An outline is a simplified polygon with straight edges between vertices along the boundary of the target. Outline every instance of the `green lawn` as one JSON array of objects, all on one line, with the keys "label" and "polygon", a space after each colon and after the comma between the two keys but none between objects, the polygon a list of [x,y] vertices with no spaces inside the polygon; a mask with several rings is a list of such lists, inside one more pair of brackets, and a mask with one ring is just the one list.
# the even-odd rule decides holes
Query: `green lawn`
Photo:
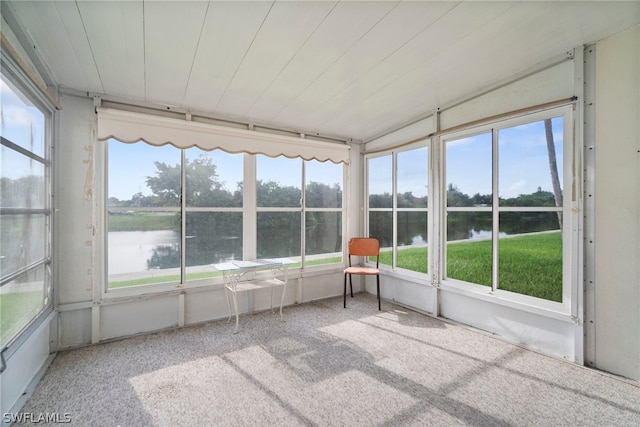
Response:
[{"label": "green lawn", "polygon": [[133,215],[126,215],[110,214],[108,218],[108,226],[110,232],[119,231],[146,231],[169,230],[174,229],[174,219],[175,215],[170,215],[145,212],[138,212]]},{"label": "green lawn", "polygon": [[[175,282],[180,282],[180,276],[176,274],[172,275],[160,276],[120,281],[111,281],[108,285],[109,289],[113,289],[126,287]],[[218,277],[221,276],[221,272],[215,271],[207,271],[209,272],[189,273],[187,275],[187,281],[195,280]],[[335,257],[306,261],[306,266],[312,266],[333,263],[337,263],[341,262],[342,258],[339,256]],[[301,263],[297,262],[289,265],[290,268],[296,268],[300,267]]]},{"label": "green lawn", "polygon": [[[558,302],[562,301],[562,247],[561,234],[557,232],[505,238],[500,240],[499,253],[499,288],[505,290]],[[480,241],[456,242],[447,245],[447,277],[491,287],[491,275],[492,243],[489,239]],[[427,263],[427,248],[416,248],[400,249],[398,256],[398,267],[406,269],[426,273]],[[391,252],[381,252],[380,264],[391,265]]]},{"label": "green lawn", "polygon": [[0,294],[0,346],[3,345],[25,326],[43,307],[43,295],[42,291],[31,291],[29,292],[20,292]]}]

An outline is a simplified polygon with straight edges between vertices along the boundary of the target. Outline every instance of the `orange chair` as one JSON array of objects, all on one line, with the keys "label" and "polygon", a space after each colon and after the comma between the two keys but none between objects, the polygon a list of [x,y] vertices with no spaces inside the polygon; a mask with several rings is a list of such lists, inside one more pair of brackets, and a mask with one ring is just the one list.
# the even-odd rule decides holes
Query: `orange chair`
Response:
[{"label": "orange chair", "polygon": [[[378,264],[379,260],[379,253],[380,245],[378,240],[374,238],[351,238],[348,243],[348,259],[349,267],[344,270],[344,309],[346,306],[347,274],[349,277],[349,283],[351,291],[351,297],[353,297],[352,278],[352,274],[361,275],[375,275],[377,282],[377,289],[378,307],[381,311],[380,298],[380,280]],[[376,268],[370,267],[351,266],[351,256],[361,256],[365,257],[376,256]]]}]

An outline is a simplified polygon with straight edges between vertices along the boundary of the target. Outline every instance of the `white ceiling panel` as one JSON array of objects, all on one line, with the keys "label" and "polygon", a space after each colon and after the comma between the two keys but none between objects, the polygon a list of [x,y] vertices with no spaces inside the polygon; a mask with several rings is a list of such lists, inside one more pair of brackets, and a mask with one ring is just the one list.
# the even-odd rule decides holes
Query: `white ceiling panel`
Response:
[{"label": "white ceiling panel", "polygon": [[60,11],[53,2],[32,3],[26,2],[21,5],[21,19],[24,23],[28,37],[36,42],[35,47],[46,63],[47,68],[59,84],[66,85],[79,85],[95,91],[103,91],[90,53],[87,55],[88,46],[77,9],[73,3],[68,4],[73,8],[62,7]]},{"label": "white ceiling panel", "polygon": [[[405,102],[411,102],[417,94],[427,92],[435,77],[443,72],[436,61],[441,56],[449,51],[450,47],[460,41],[475,34],[479,28],[486,26],[512,6],[512,4],[496,2],[491,4],[465,3],[447,11],[445,16],[426,28],[419,34],[363,75],[323,105],[321,111],[337,110],[342,112],[339,116],[328,117],[322,114],[316,114],[316,118],[325,118],[325,122],[320,122],[310,117],[303,123],[309,128],[339,127],[353,121],[360,122],[367,117],[379,116],[373,123],[378,126],[389,106],[393,106],[396,111],[403,111]],[[364,93],[368,95],[357,106],[352,104],[350,100]],[[467,63],[475,61],[475,51],[471,51],[472,57],[466,52]],[[418,80],[407,78],[413,75],[418,76]],[[390,104],[390,98],[400,100]],[[423,98],[422,103],[429,102]]]},{"label": "white ceiling panel", "polygon": [[185,95],[183,100],[183,104],[202,111],[215,111],[237,70],[259,31],[264,20],[268,14],[272,4],[268,2],[241,2],[215,2],[209,6],[200,41],[195,57],[191,74]]},{"label": "white ceiling panel", "polygon": [[366,140],[430,112],[441,105],[479,91],[584,44],[589,44],[640,23],[640,1],[330,1],[226,1],[126,0],[28,1],[2,0],[2,13],[12,14],[7,22],[18,23],[14,31],[36,49],[30,60],[51,71],[47,83],[103,96],[198,112],[264,125],[293,129],[310,134],[338,135],[358,140]]},{"label": "white ceiling panel", "polygon": [[287,65],[307,39],[323,21],[335,6],[336,2],[276,2],[271,9],[257,36],[239,67],[216,110],[229,113],[235,116],[243,117],[262,93]]},{"label": "white ceiling panel", "polygon": [[[54,35],[51,39],[62,46],[66,46],[66,43],[70,43],[71,49],[62,49],[63,54],[59,59],[65,62],[67,66],[66,70],[61,77],[69,84],[74,82],[80,72],[85,83],[86,87],[93,91],[99,92],[104,91],[97,66],[94,60],[93,53],[85,32],[86,27],[75,3],[69,2],[58,2],[53,4],[60,19],[60,30],[63,30],[66,35],[66,39],[60,34]],[[59,25],[53,25],[51,30],[57,29]],[[46,9],[47,8],[43,8],[43,13]],[[50,19],[47,14],[47,20]],[[46,23],[47,26],[51,25]]]},{"label": "white ceiling panel", "polygon": [[[104,92],[120,96],[141,99],[145,96],[144,61],[144,33],[143,28],[140,24],[143,20],[143,4],[139,2],[82,2],[77,4],[70,2],[58,2],[56,7],[77,7],[81,14],[83,26],[86,30],[86,40],[88,40],[102,85]],[[112,25],[115,21],[119,25]],[[128,66],[123,67],[123,63]]]},{"label": "white ceiling panel", "polygon": [[264,121],[273,121],[278,114],[300,94],[329,69],[380,21],[397,4],[390,2],[376,2],[370,3],[365,6],[357,2],[340,2],[330,13],[319,27],[309,38],[283,70],[273,81],[247,113],[247,117],[259,117]]},{"label": "white ceiling panel", "polygon": [[[390,55],[419,34],[434,21],[439,18],[448,11],[451,5],[444,3],[412,2],[404,2],[397,5],[344,55],[337,61],[293,102],[280,112],[275,120],[280,120],[284,117],[293,117],[303,127],[308,127],[307,119],[316,122],[322,119],[318,114],[324,104],[357,80]],[[362,7],[367,7],[365,2]]]},{"label": "white ceiling panel", "polygon": [[[204,20],[209,6],[209,2],[175,1],[145,1],[144,6],[144,45],[146,99],[151,102],[158,102],[179,107],[184,97],[200,39]],[[122,61],[121,66],[127,63]]]}]

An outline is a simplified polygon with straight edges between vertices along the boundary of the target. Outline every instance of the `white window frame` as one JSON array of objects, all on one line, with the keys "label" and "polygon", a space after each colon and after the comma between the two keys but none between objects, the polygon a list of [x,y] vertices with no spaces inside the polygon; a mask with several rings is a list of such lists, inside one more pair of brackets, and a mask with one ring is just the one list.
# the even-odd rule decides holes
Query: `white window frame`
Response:
[{"label": "white window frame", "polygon": [[[440,261],[437,267],[439,272],[438,280],[442,289],[454,289],[470,295],[483,295],[495,299],[538,307],[545,310],[567,314],[577,317],[578,285],[580,264],[578,255],[580,251],[579,241],[580,229],[579,215],[581,211],[581,168],[575,166],[580,164],[582,152],[574,141],[573,128],[573,109],[570,105],[529,114],[487,124],[456,132],[442,134],[437,137],[437,143],[443,147],[440,153],[439,164],[440,171],[439,188],[442,198],[439,210],[439,227],[442,238],[439,247]],[[496,253],[498,249],[496,242],[499,238],[497,233],[493,233],[493,249],[494,253],[492,269],[493,282],[491,287],[461,281],[445,277],[446,265],[446,191],[446,171],[445,142],[482,133],[492,132],[494,154],[497,141],[496,135],[499,130],[561,116],[563,119],[563,204],[562,208],[563,218],[562,240],[563,254],[563,281],[562,302],[556,302],[503,290],[499,286],[495,280],[498,274]],[[498,207],[496,184],[498,171],[497,164],[497,156],[493,155],[493,206],[487,209],[493,213],[495,227],[496,216],[501,212],[513,211],[513,208]],[[556,211],[556,208],[540,208],[546,211]],[[530,207],[521,210],[531,211]]]},{"label": "white window frame", "polygon": [[36,154],[3,137],[2,144],[6,148],[17,152],[43,165],[44,169],[45,203],[44,208],[17,208],[1,209],[1,215],[28,215],[33,213],[45,215],[44,254],[42,259],[25,266],[18,271],[3,278],[1,285],[8,283],[16,277],[41,267],[45,268],[45,298],[42,309],[25,324],[16,334],[0,347],[1,358],[0,371],[4,370],[6,359],[10,358],[15,351],[45,320],[54,311],[54,303],[55,273],[53,265],[54,226],[52,193],[53,183],[53,128],[55,107],[44,94],[32,81],[10,55],[6,53],[3,44],[2,51],[2,79],[11,83],[19,95],[29,100],[44,116],[44,150],[42,155]]},{"label": "white window frame", "polygon": [[[181,212],[182,229],[185,230],[187,212],[243,212],[243,258],[248,259],[255,258],[257,253],[257,212],[298,212],[302,215],[301,228],[301,257],[302,265],[298,270],[329,271],[343,268],[346,230],[346,224],[345,220],[347,176],[345,163],[339,162],[343,169],[341,186],[342,190],[342,204],[340,208],[305,208],[303,199],[301,206],[285,208],[269,207],[263,208],[257,206],[256,181],[257,175],[256,154],[244,153],[243,206],[238,208],[217,208],[187,207],[185,197],[182,197],[181,207],[161,208],[138,208],[147,211],[170,211]],[[324,264],[305,268],[305,240],[305,214],[307,212],[340,212],[342,228],[342,262]],[[221,286],[223,277],[186,281],[185,250],[185,232],[181,232],[181,281],[149,284],[144,285],[118,288],[108,288],[108,272],[105,268],[102,298],[116,297],[165,292],[172,292],[177,290],[207,286]],[[105,181],[104,203],[105,219],[109,208],[108,173],[109,169],[108,164],[109,160],[108,149],[105,149]],[[186,177],[185,165],[186,149],[181,149],[181,159],[182,188],[184,189]],[[315,159],[303,160],[301,177],[302,193],[304,200],[305,167],[307,162]],[[105,265],[108,265],[108,238],[104,240]],[[105,235],[108,235],[108,225],[106,220],[104,225]],[[128,206],[125,210],[137,210]],[[126,143],[113,138],[120,143]]]},{"label": "white window frame", "polygon": [[[364,205],[365,207],[364,226],[366,236],[370,236],[370,229],[369,212],[392,212],[392,265],[380,264],[379,268],[383,270],[388,270],[396,272],[402,272],[403,275],[420,279],[424,279],[425,276],[430,277],[432,269],[431,263],[432,253],[432,225],[431,212],[433,212],[432,197],[432,173],[431,169],[432,157],[431,142],[429,138],[424,139],[402,147],[402,149],[392,149],[365,156],[364,167]],[[397,180],[398,164],[397,159],[398,153],[412,150],[426,147],[428,155],[427,173],[428,187],[428,203],[426,208],[398,208],[397,199]],[[398,217],[398,212],[423,212],[427,212],[427,272],[423,273],[398,267],[397,221]],[[369,174],[375,171],[370,171],[369,164],[370,160],[391,155],[392,171],[392,207],[388,208],[370,208],[369,203]]]}]

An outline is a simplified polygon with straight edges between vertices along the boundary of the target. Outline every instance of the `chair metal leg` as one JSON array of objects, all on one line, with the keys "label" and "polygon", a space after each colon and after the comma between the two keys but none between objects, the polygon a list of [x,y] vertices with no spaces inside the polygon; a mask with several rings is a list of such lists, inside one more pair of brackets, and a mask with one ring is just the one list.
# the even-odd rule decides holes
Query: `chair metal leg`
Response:
[{"label": "chair metal leg", "polygon": [[349,274],[349,280],[351,296],[353,299],[353,291],[352,280],[352,276],[353,275]]},{"label": "chair metal leg", "polygon": [[379,275],[376,275],[377,281],[377,295],[378,301],[379,311],[381,311],[381,307],[380,292],[380,280]]},{"label": "chair metal leg", "polygon": [[345,309],[346,307],[346,299],[347,281],[347,274],[344,274],[344,284],[343,301],[343,305]]}]

